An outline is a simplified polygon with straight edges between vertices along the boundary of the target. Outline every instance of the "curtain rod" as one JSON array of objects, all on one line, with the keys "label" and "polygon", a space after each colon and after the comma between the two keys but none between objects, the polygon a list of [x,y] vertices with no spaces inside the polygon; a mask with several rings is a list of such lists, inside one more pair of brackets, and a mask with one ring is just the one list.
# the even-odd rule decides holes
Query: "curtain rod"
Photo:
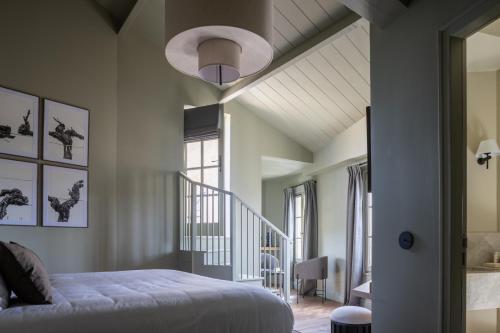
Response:
[{"label": "curtain rod", "polygon": [[[303,186],[305,182],[303,182],[303,183],[289,187],[290,188],[294,188],[298,187]],[[307,181],[314,181],[312,182],[317,183],[317,181],[313,179]]]},{"label": "curtain rod", "polygon": [[360,162],[356,162],[344,165],[347,167],[352,166],[357,166],[355,165],[362,166],[367,165],[368,163],[368,161],[364,161]]}]

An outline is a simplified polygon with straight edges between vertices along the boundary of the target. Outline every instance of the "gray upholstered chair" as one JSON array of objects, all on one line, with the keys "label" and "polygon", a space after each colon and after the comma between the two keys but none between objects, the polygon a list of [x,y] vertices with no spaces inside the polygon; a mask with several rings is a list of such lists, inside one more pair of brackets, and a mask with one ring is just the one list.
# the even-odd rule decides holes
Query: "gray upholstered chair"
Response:
[{"label": "gray upholstered chair", "polygon": [[[314,294],[322,296],[323,303],[326,298],[326,280],[328,276],[328,256],[320,257],[302,261],[302,262],[295,264],[294,269],[294,276],[296,280],[297,296],[297,304],[298,302],[300,288],[299,285],[299,281],[302,281],[301,288],[304,284],[304,280],[323,280],[323,289],[316,289]],[[322,294],[318,294],[319,291]]]}]

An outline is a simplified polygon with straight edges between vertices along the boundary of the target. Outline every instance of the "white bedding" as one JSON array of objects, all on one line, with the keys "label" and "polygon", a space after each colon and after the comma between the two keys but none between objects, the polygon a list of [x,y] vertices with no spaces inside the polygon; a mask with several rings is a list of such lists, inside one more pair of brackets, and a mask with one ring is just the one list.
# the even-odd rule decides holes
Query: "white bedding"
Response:
[{"label": "white bedding", "polygon": [[293,326],[293,315],[288,304],[265,289],[250,286],[236,282],[224,281],[172,270],[143,270],[131,271],[67,274],[51,275],[54,297],[54,302],[50,305],[28,305],[16,306],[0,311],[0,332],[5,333],[9,332],[20,333],[28,332],[75,333],[119,332],[124,333],[178,333],[185,332],[230,333],[290,333]]}]

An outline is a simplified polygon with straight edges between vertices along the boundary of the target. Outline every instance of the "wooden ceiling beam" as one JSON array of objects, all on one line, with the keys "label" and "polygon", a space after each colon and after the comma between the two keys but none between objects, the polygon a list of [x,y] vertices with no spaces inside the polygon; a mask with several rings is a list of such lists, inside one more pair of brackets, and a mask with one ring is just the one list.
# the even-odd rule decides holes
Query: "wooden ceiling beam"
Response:
[{"label": "wooden ceiling beam", "polygon": [[411,0],[340,0],[344,5],[377,26],[381,28],[388,26],[392,22],[406,11],[410,4]]}]

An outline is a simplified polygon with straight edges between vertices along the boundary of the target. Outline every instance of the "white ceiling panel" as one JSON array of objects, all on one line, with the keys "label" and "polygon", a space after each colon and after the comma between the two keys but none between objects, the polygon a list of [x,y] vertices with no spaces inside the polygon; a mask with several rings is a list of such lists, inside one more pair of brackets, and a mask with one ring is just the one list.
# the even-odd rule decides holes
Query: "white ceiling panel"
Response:
[{"label": "white ceiling panel", "polygon": [[[332,139],[364,116],[366,107],[370,104],[370,65],[369,26],[366,21],[360,20],[353,24],[352,29],[347,29],[339,35],[334,36],[318,49],[307,53],[282,67],[264,80],[258,83],[238,97],[239,102],[246,105],[260,117],[279,130],[312,151],[318,151],[329,143]],[[309,1],[313,6],[306,11],[304,2],[297,0],[283,0],[274,2],[276,7],[281,8],[287,3],[295,5],[308,20],[315,15],[323,19],[331,17],[325,6],[326,1]],[[306,36],[298,29],[305,29],[306,20],[302,19],[300,24],[282,23],[283,31],[295,29],[295,35]],[[279,9],[283,14],[299,16],[297,9]],[[293,46],[289,40],[289,46],[282,42],[279,47],[284,51]],[[315,25],[314,29],[318,32],[321,25]],[[274,28],[279,31],[278,25]]]},{"label": "white ceiling panel", "polygon": [[277,57],[328,27],[349,13],[350,11],[338,1],[334,0],[317,1],[313,0],[274,0],[274,11],[273,15],[274,21],[273,43],[278,53],[275,52],[275,57]]}]

